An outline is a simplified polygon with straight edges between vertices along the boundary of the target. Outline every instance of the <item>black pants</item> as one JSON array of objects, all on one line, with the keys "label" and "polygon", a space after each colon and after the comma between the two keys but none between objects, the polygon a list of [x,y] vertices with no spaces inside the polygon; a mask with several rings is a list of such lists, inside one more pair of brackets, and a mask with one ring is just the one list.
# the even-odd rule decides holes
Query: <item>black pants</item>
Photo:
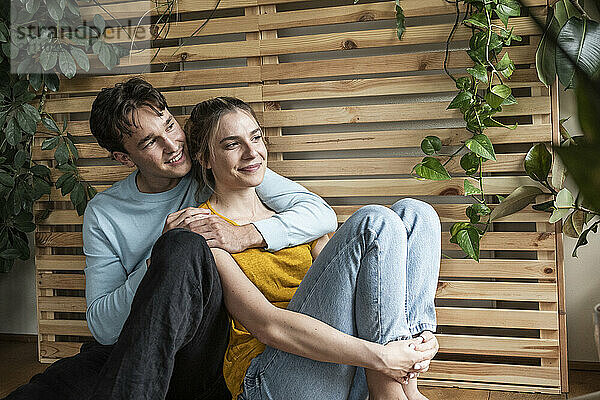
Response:
[{"label": "black pants", "polygon": [[5,400],[36,399],[60,400],[111,399],[232,399],[225,385],[222,373],[223,358],[228,342],[229,319],[224,304],[219,276],[209,247],[201,236],[183,229],[166,232],[156,243],[152,251],[151,265],[139,286],[133,301],[130,314],[115,345],[104,346],[94,342],[84,344],[78,355],[57,361],[44,372],[33,377],[30,382],[9,395]]}]

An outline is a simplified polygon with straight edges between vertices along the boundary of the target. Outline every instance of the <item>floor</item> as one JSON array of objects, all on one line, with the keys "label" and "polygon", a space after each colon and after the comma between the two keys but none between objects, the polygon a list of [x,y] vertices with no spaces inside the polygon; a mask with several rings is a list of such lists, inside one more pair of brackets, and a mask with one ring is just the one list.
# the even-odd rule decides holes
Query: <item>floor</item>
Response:
[{"label": "floor", "polygon": [[[448,388],[432,388],[422,387],[422,392],[431,400],[518,400],[552,400],[567,399],[600,390],[600,371],[586,371],[570,370],[570,394],[550,395],[517,393],[482,390],[475,390]],[[0,399],[22,384],[26,383],[31,376],[44,370],[49,364],[42,364],[37,361],[37,343],[11,342],[0,342]]]}]

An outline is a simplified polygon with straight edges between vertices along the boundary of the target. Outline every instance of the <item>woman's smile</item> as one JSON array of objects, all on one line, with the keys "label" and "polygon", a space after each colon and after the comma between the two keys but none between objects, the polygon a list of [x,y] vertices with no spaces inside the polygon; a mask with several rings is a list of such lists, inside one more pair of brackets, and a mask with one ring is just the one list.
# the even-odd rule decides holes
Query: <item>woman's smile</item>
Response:
[{"label": "woman's smile", "polygon": [[246,172],[255,172],[259,170],[263,163],[259,162],[258,163],[252,164],[245,167],[239,169],[239,171]]}]

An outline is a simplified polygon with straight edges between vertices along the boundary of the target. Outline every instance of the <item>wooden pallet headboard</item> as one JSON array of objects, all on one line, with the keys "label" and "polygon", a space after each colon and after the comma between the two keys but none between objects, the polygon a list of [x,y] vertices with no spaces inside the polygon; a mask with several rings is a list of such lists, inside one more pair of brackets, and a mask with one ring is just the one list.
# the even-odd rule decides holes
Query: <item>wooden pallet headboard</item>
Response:
[{"label": "wooden pallet headboard", "polygon": [[[179,43],[200,25],[215,5],[217,0],[179,0],[179,22],[171,24],[167,40],[157,40],[154,45],[159,52],[145,78],[164,93],[174,115],[183,122],[196,102],[218,95],[238,96],[253,105],[269,140],[269,167],[324,197],[334,206],[340,222],[367,201],[388,204],[401,197],[417,197],[433,204],[443,223],[443,253],[459,258],[443,259],[437,297],[440,352],[422,381],[432,385],[557,393],[567,389],[562,243],[558,228],[547,223],[547,215],[527,209],[499,221],[481,242],[482,262],[462,259],[457,247],[449,242],[449,223],[466,219],[464,211],[468,204],[457,162],[448,165],[457,176],[446,182],[417,181],[409,173],[421,157],[420,142],[426,135],[439,135],[447,146],[455,146],[470,137],[458,112],[445,110],[455,91],[453,82],[443,73],[444,44],[454,20],[454,5],[441,0],[402,0],[408,28],[402,41],[396,39],[394,1],[362,1],[354,6],[353,1],[223,0],[215,16],[197,36],[178,49]],[[48,362],[77,353],[81,342],[91,337],[86,325],[81,227],[82,220],[57,190],[36,204],[36,209],[52,211],[36,231],[36,252],[40,361]],[[523,173],[522,159],[532,143],[557,141],[558,98],[556,88],[546,89],[537,79],[534,64],[540,30],[528,17],[512,18],[516,33],[524,38],[509,50],[517,68],[510,83],[519,103],[505,108],[502,115],[520,123],[515,131],[491,127],[487,132],[496,146],[498,161],[485,163],[486,193],[506,195],[519,184],[534,184]],[[147,53],[124,58],[114,75],[81,76],[61,82],[61,92],[48,100],[47,110],[70,120],[70,132],[76,137],[82,176],[100,191],[132,171],[113,162],[91,137],[87,120],[92,101],[101,88],[127,79],[132,68],[147,61]],[[139,13],[135,3],[110,2],[106,8],[123,19]],[[449,66],[458,73],[472,63],[461,49],[450,53]],[[35,147],[35,160],[52,164],[52,154]],[[463,49],[471,32],[460,27],[455,38]],[[542,14],[547,0],[527,0],[533,11]],[[82,15],[104,14],[94,6],[82,7]]]}]

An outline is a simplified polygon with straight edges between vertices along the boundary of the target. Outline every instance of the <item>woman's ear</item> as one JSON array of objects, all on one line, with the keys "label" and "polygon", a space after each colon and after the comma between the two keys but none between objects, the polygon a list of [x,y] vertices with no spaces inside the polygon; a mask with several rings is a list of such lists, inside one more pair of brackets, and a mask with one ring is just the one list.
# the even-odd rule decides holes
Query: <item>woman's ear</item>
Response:
[{"label": "woman's ear", "polygon": [[131,168],[136,166],[135,165],[134,163],[131,159],[128,154],[123,152],[116,151],[112,153],[113,158],[119,162],[123,165],[124,165]]}]

